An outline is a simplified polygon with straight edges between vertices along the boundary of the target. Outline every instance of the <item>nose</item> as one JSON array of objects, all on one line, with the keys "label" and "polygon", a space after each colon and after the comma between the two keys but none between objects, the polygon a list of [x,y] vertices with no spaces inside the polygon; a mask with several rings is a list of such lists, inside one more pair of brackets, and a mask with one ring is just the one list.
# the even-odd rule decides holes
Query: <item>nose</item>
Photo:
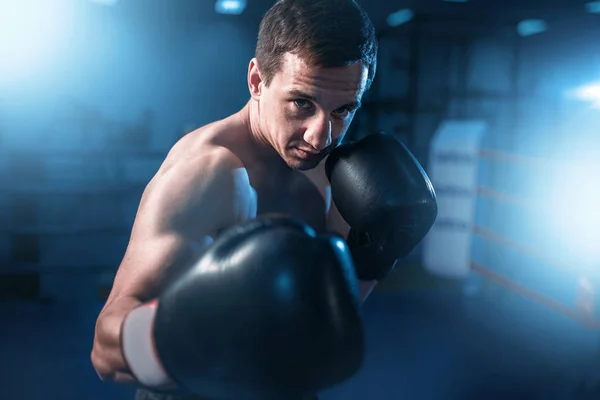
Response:
[{"label": "nose", "polygon": [[317,116],[311,122],[304,134],[303,139],[307,143],[317,151],[321,151],[332,143],[332,135],[331,120],[326,116]]}]

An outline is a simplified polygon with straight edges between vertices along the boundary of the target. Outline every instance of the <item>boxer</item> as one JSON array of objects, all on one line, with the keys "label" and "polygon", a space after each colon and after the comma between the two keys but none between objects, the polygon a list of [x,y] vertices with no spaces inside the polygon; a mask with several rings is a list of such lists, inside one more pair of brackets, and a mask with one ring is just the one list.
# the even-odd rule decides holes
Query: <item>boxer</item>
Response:
[{"label": "boxer", "polygon": [[397,261],[416,246],[431,227],[437,211],[435,193],[424,171],[407,148],[390,135],[374,134],[358,142],[340,144],[375,75],[377,52],[375,29],[366,14],[353,0],[277,0],[261,21],[254,59],[250,60],[247,77],[250,99],[240,111],[188,134],[176,143],[144,191],[132,229],[131,237],[108,298],[97,319],[91,361],[101,380],[138,386],[137,399],[231,399],[306,398],[350,378],[362,364],[362,330],[358,307],[375,285],[389,274]]}]

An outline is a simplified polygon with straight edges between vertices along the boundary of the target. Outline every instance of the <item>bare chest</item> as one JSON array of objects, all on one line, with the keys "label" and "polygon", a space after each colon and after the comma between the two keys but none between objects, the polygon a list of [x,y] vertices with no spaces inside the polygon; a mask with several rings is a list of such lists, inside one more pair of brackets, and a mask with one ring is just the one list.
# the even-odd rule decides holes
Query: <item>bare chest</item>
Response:
[{"label": "bare chest", "polygon": [[309,224],[317,231],[326,231],[326,216],[329,207],[327,197],[327,189],[310,179],[301,172],[291,171],[285,174],[275,175],[267,171],[253,170],[249,171],[250,184],[256,192],[257,200],[257,214],[261,215],[273,213],[284,214],[301,220]]}]

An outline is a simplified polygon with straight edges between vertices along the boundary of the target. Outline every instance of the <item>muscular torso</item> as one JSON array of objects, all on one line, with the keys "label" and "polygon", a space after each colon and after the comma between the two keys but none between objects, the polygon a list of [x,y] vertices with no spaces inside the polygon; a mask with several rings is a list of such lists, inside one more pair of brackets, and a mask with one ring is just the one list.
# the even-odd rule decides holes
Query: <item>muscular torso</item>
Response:
[{"label": "muscular torso", "polygon": [[272,213],[279,213],[288,215],[298,218],[312,226],[316,231],[324,231],[326,227],[326,216],[327,210],[326,201],[316,184],[303,173],[295,171],[290,171],[286,173],[275,175],[259,167],[257,170],[248,169],[251,185],[256,190],[257,198],[257,214],[262,215]]},{"label": "muscular torso", "polygon": [[[215,147],[223,147],[228,149],[239,159],[256,195],[256,215],[263,215],[272,213],[285,214],[299,219],[312,226],[318,233],[331,228],[328,223],[331,206],[329,186],[322,163],[314,169],[309,171],[297,171],[291,169],[272,157],[265,157],[256,153],[247,128],[243,125],[233,116],[193,132],[183,139],[184,143],[175,158],[181,157],[182,162],[201,162],[201,157],[194,156]],[[221,230],[229,227],[223,226]]]}]

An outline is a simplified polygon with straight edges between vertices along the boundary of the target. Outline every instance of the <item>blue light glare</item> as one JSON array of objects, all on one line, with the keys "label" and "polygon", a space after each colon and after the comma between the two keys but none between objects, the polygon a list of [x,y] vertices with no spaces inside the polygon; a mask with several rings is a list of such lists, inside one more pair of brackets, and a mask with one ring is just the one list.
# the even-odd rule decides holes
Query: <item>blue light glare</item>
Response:
[{"label": "blue light glare", "polygon": [[246,5],[246,0],[217,0],[215,4],[215,11],[218,13],[223,14],[238,15],[242,13],[245,9]]},{"label": "blue light glare", "polygon": [[402,9],[390,14],[387,18],[388,25],[392,27],[396,27],[404,24],[412,20],[414,15],[413,11],[409,9]]},{"label": "blue light glare", "polygon": [[37,0],[20,0],[16,1],[0,2],[0,81],[3,77],[9,80],[15,80],[21,78],[27,78],[54,60],[63,49],[64,45],[68,42],[72,19],[72,3],[68,0],[43,1]]},{"label": "blue light glare", "polygon": [[523,37],[530,36],[536,34],[542,33],[548,29],[547,23],[545,21],[538,19],[528,19],[520,22],[517,26],[517,31],[519,35]]},{"label": "blue light glare", "polygon": [[600,1],[594,1],[590,2],[587,2],[585,6],[588,13],[600,13]]}]

